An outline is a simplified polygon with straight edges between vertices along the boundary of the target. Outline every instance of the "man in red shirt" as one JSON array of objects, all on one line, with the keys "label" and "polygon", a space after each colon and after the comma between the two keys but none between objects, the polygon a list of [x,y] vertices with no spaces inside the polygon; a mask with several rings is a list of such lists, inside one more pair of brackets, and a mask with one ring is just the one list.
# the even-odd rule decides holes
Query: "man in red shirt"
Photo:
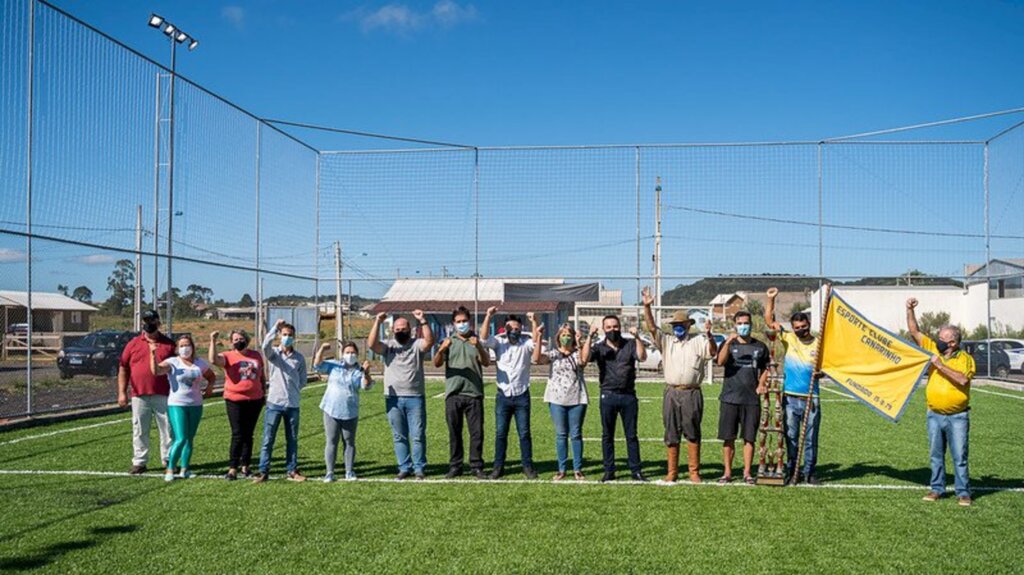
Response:
[{"label": "man in red shirt", "polygon": [[133,438],[133,458],[130,473],[136,475],[144,473],[147,469],[149,450],[149,439],[152,419],[155,417],[160,438],[160,449],[163,466],[166,467],[171,440],[167,414],[167,399],[169,392],[169,383],[166,375],[155,376],[150,369],[150,342],[157,343],[156,358],[158,363],[175,354],[175,342],[159,331],[160,319],[156,310],[148,310],[142,314],[143,332],[129,342],[122,353],[118,375],[118,404],[122,407],[127,407],[129,402],[129,384],[131,389],[131,399]]}]

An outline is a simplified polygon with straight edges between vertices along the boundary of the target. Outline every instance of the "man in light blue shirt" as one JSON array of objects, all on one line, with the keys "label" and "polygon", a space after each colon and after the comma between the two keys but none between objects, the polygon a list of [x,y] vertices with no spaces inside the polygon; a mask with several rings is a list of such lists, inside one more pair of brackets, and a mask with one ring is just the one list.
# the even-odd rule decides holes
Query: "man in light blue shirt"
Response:
[{"label": "man in light blue shirt", "polygon": [[[295,328],[283,319],[279,319],[267,334],[261,347],[266,361],[269,385],[264,422],[264,427],[259,469],[260,473],[254,481],[260,483],[268,479],[273,448],[278,428],[282,420],[285,422],[287,478],[292,481],[305,481],[305,477],[298,471],[297,442],[299,423],[300,390],[307,384],[307,369],[305,357],[294,348],[295,338]],[[273,344],[280,334],[280,345],[275,348]]]}]

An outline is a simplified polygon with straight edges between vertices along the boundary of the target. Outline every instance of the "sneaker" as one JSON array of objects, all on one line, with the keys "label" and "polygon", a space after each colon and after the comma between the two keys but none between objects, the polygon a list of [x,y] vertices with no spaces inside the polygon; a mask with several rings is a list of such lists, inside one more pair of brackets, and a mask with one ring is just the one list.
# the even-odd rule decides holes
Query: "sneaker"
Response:
[{"label": "sneaker", "polygon": [[426,474],[422,471],[417,471],[415,474],[415,479],[419,481],[422,481],[426,479]]},{"label": "sneaker", "polygon": [[254,484],[258,484],[266,482],[269,478],[269,474],[265,473],[260,473],[255,476],[252,480]]},{"label": "sneaker", "polygon": [[237,480],[238,477],[237,470],[233,469],[233,468],[228,470],[224,477],[227,480],[232,481]]},{"label": "sneaker", "polygon": [[579,471],[574,471],[574,477],[576,481],[586,481],[585,477],[583,473]]},{"label": "sneaker", "polygon": [[447,479],[452,479],[462,475],[463,473],[462,468],[456,467],[451,467],[444,477]]},{"label": "sneaker", "polygon": [[489,475],[489,479],[495,480],[500,479],[503,475],[503,466],[495,466],[492,471],[493,472]]},{"label": "sneaker", "polygon": [[190,479],[194,477],[194,474],[188,469],[186,469],[181,472],[180,477],[183,479]]},{"label": "sneaker", "polygon": [[924,496],[923,496],[922,500],[928,502],[934,502],[941,498],[943,494],[934,491],[930,491]]},{"label": "sneaker", "polygon": [[347,473],[345,477],[346,481],[355,481],[358,479],[355,473]]},{"label": "sneaker", "polygon": [[563,471],[559,471],[559,472],[555,474],[552,478],[553,481],[560,481],[562,480],[566,477],[566,473]]},{"label": "sneaker", "polygon": [[410,472],[406,471],[402,471],[397,474],[396,479],[397,481],[401,481],[406,479],[411,476]]},{"label": "sneaker", "polygon": [[244,465],[241,469],[241,474],[246,478],[252,478],[253,474],[250,467]]},{"label": "sneaker", "polygon": [[813,474],[806,477],[805,482],[806,484],[814,486],[819,486],[822,482]]},{"label": "sneaker", "polygon": [[332,474],[327,474],[322,478],[323,483],[331,483],[335,481],[335,476]]},{"label": "sneaker", "polygon": [[295,482],[302,482],[306,481],[306,477],[304,476],[296,470],[297,471],[288,472],[287,476],[287,480]]},{"label": "sneaker", "polygon": [[616,479],[614,471],[606,471],[603,475],[600,481],[603,483],[613,481]]},{"label": "sneaker", "polygon": [[635,471],[637,472],[632,472],[631,477],[633,481],[642,482],[648,482],[648,480],[641,471]]},{"label": "sneaker", "polygon": [[960,506],[967,507],[972,505],[972,498],[969,496],[958,496],[958,505]]},{"label": "sneaker", "polygon": [[141,475],[147,472],[147,467],[144,465],[133,465],[129,472],[131,476],[132,475]]},{"label": "sneaker", "polygon": [[523,472],[525,476],[528,480],[533,480],[539,478],[537,473],[532,466],[524,467]]},{"label": "sneaker", "polygon": [[175,477],[175,476],[172,472],[168,472],[164,474],[164,481],[166,482],[170,482],[174,481]]},{"label": "sneaker", "polygon": [[797,474],[792,474],[794,475],[789,475],[785,481],[784,486],[791,487],[798,485],[799,480]]},{"label": "sneaker", "polygon": [[485,480],[489,478],[482,469],[472,469],[470,474],[479,480]]}]

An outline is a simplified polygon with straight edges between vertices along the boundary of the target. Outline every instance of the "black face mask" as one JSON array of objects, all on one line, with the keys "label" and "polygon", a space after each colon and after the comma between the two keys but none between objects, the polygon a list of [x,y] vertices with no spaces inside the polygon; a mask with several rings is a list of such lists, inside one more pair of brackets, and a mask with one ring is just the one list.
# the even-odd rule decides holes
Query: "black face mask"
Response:
[{"label": "black face mask", "polygon": [[938,339],[936,341],[936,346],[939,354],[944,355],[948,349],[950,345],[946,342]]},{"label": "black face mask", "polygon": [[247,342],[243,340],[241,340],[233,343],[233,348],[238,351],[240,351],[244,350],[247,346]]},{"label": "black face mask", "polygon": [[143,329],[147,334],[152,334],[157,332],[159,328],[159,323],[146,323],[143,325]]},{"label": "black face mask", "polygon": [[606,337],[610,342],[616,343],[621,340],[621,330],[610,330],[606,332]]},{"label": "black face mask", "polygon": [[402,345],[407,344],[411,337],[411,333],[406,331],[398,331],[394,334],[397,342]]},{"label": "black face mask", "polygon": [[803,339],[807,338],[810,334],[810,330],[807,328],[803,328],[805,329],[794,330],[795,335],[799,338]]},{"label": "black face mask", "polygon": [[506,334],[510,342],[515,343],[520,339],[521,334],[521,330],[510,329],[506,329]]}]

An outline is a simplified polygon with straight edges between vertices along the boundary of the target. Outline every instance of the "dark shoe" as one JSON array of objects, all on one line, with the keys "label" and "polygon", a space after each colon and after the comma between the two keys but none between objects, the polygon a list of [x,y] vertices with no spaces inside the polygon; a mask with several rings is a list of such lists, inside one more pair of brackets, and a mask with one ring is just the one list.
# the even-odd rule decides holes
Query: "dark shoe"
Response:
[{"label": "dark shoe", "polygon": [[415,473],[415,479],[419,481],[425,480],[426,476],[424,472],[420,471]]},{"label": "dark shoe", "polygon": [[488,479],[487,474],[481,469],[472,469],[470,474],[480,480],[484,480]]},{"label": "dark shoe", "polygon": [[462,475],[463,471],[462,468],[453,467],[448,470],[445,476],[446,479],[453,479]]},{"label": "dark shoe", "polygon": [[528,480],[533,480],[539,478],[537,473],[532,466],[530,467],[524,467],[523,472],[525,476]]},{"label": "dark shoe", "polygon": [[256,475],[253,481],[254,484],[258,484],[266,482],[269,478],[269,474],[263,473],[259,473],[261,474]]},{"label": "dark shoe", "polygon": [[241,469],[241,474],[246,478],[252,478],[253,474],[250,467],[248,466],[243,466]]},{"label": "dark shoe", "polygon": [[648,480],[641,471],[636,471],[631,474],[632,481],[644,482],[648,482]]},{"label": "dark shoe", "polygon": [[237,479],[237,471],[234,469],[229,469],[227,473],[225,475],[225,479],[231,481],[233,481]]},{"label": "dark shoe", "polygon": [[821,485],[821,482],[814,474],[807,476],[805,480],[805,483],[809,485],[817,486]]},{"label": "dark shoe", "polygon": [[785,481],[784,486],[791,487],[798,485],[798,478],[795,474],[793,475],[789,475]]},{"label": "dark shoe", "polygon": [[144,465],[135,465],[130,469],[129,473],[132,475],[141,475],[147,472],[147,467]]},{"label": "dark shoe", "polygon": [[606,471],[602,477],[600,481],[603,483],[606,482],[614,481],[615,479],[615,472],[611,471]]},{"label": "dark shoe", "polygon": [[411,476],[411,473],[407,471],[402,471],[400,472],[399,472],[395,479],[398,481],[401,481],[406,479]]},{"label": "dark shoe", "polygon": [[503,475],[503,466],[495,466],[488,478],[493,480],[500,479]]}]

